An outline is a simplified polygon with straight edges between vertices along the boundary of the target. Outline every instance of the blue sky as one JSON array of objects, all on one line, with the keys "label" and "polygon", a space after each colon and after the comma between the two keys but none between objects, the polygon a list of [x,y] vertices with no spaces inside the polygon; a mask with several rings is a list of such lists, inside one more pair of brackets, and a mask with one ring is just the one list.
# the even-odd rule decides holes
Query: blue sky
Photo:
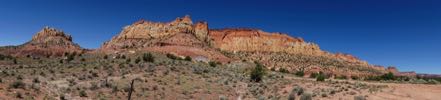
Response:
[{"label": "blue sky", "polygon": [[325,51],[350,53],[373,64],[388,66],[396,66],[403,71],[416,71],[420,73],[434,73],[441,74],[441,1],[437,0],[279,0],[219,0],[213,1],[191,0],[134,0],[130,1],[88,0],[1,0],[0,5],[0,46],[21,44],[31,39],[32,35],[39,31],[45,26],[49,26],[61,29],[73,36],[75,42],[86,48],[98,48],[103,42],[107,41],[120,32],[123,27],[143,18],[147,20],[166,22],[187,14],[191,15],[194,21],[208,21],[210,28],[241,27],[259,28],[265,31],[287,33],[292,36],[301,37],[308,41],[318,43]]}]

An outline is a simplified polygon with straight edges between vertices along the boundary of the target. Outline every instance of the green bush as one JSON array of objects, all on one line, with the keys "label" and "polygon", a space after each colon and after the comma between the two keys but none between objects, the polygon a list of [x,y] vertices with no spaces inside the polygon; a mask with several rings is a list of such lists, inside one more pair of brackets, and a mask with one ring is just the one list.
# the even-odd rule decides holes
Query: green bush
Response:
[{"label": "green bush", "polygon": [[17,59],[14,58],[13,61],[14,64],[18,64]]},{"label": "green bush", "polygon": [[316,77],[316,81],[325,81],[325,75],[321,74],[318,74],[317,79]]},{"label": "green bush", "polygon": [[298,71],[294,74],[299,77],[303,77],[304,75],[304,71],[302,70]]},{"label": "green bush", "polygon": [[192,58],[190,56],[186,56],[184,60],[188,61],[192,61]]},{"label": "green bush", "polygon": [[381,76],[382,80],[394,80],[395,78],[393,73],[391,72],[388,73]]},{"label": "green bush", "polygon": [[429,79],[427,83],[430,84],[440,84],[440,82],[434,79]]},{"label": "green bush", "polygon": [[135,63],[138,64],[141,60],[141,58],[139,57],[135,59]]},{"label": "green bush", "polygon": [[35,83],[40,83],[40,80],[38,78],[34,78],[33,81]]},{"label": "green bush", "polygon": [[67,57],[66,61],[69,62],[75,59],[76,53],[75,51],[74,53],[70,54],[67,55]]},{"label": "green bush", "polygon": [[108,55],[104,55],[103,59],[108,59]]},{"label": "green bush", "polygon": [[256,66],[255,67],[251,72],[251,73],[250,77],[251,81],[256,82],[260,82],[262,80],[265,73],[265,70],[263,65],[257,62],[255,62]]},{"label": "green bush", "polygon": [[79,93],[79,96],[82,97],[87,97],[87,93],[83,90],[82,89]]},{"label": "green bush", "polygon": [[150,53],[144,53],[142,59],[143,57],[143,61],[146,62],[154,62],[155,60],[154,61],[154,56]]},{"label": "green bush", "polygon": [[274,71],[275,71],[275,67],[273,67],[269,70]]},{"label": "green bush", "polygon": [[283,68],[279,68],[279,72],[284,73],[289,73],[289,71],[287,69]]},{"label": "green bush", "polygon": [[214,61],[210,61],[209,64],[211,67],[216,67],[218,63]]},{"label": "green bush", "polygon": [[315,78],[320,74],[318,73],[312,73],[310,76],[310,78]]},{"label": "green bush", "polygon": [[178,57],[173,54],[167,53],[169,54],[166,54],[167,57],[174,60],[178,60],[182,59]]},{"label": "green bush", "polygon": [[360,78],[357,76],[351,76],[351,79],[354,80],[358,80]]}]

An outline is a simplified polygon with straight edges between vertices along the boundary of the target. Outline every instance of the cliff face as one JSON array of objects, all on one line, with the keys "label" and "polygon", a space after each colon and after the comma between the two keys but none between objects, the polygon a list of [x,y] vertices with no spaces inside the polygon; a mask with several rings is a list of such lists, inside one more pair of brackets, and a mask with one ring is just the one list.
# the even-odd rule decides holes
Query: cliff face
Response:
[{"label": "cliff face", "polygon": [[75,43],[72,42],[72,38],[71,36],[66,34],[62,31],[54,28],[45,27],[40,31],[33,36],[31,40],[24,44],[6,49],[1,52],[6,53],[15,56],[28,56],[26,55],[35,56],[60,56],[67,52],[82,52],[83,50],[80,46]]},{"label": "cliff face", "polygon": [[244,59],[253,61],[257,60],[265,64],[269,68],[273,68],[278,69],[282,68],[291,71],[305,70],[309,73],[322,71],[331,74],[345,74],[349,76],[365,76],[375,74],[379,74],[387,72],[385,68],[368,64],[366,61],[361,60],[356,57],[349,54],[337,53],[334,54],[321,50],[317,44],[306,42],[302,38],[291,37],[285,34],[279,33],[271,33],[256,29],[233,29],[228,29],[210,30],[209,37],[212,38],[214,47],[224,51],[233,52],[236,57],[240,59]]},{"label": "cliff face", "polygon": [[197,22],[195,25],[188,15],[181,18],[176,18],[176,20],[167,23],[153,22],[142,20],[134,23],[134,24],[124,27],[120,34],[114,37],[109,41],[105,43],[100,49],[102,51],[108,51],[121,52],[129,50],[146,50],[150,51],[167,53],[171,53],[175,54],[179,56],[190,56],[196,58],[215,60],[223,61],[227,61],[229,59],[223,55],[210,46],[211,42],[210,38],[208,34],[208,24],[205,22]]},{"label": "cliff face", "polygon": [[166,42],[168,43],[173,42],[172,44],[193,45],[198,46],[202,46],[208,39],[208,26],[206,22],[199,22],[193,26],[193,22],[188,15],[182,18],[178,18],[171,22],[165,23],[153,22],[142,20],[138,21],[131,25],[124,27],[120,34],[111,39],[109,42],[104,43],[101,49],[111,49],[118,50],[116,49],[135,48],[141,48],[150,47],[156,45],[167,45],[160,41],[154,41],[152,40],[164,39],[168,39],[174,36],[184,34],[190,37],[194,37],[198,40],[190,41],[190,43],[185,43],[185,41],[178,41],[180,40]]},{"label": "cliff face", "polygon": [[318,45],[311,43],[306,43],[303,39],[299,38],[294,38],[284,34],[278,33],[270,33],[255,29],[224,29],[220,30],[210,30],[210,37],[212,37],[214,41],[214,46],[222,50],[235,51],[268,52],[279,52],[298,53],[316,55],[322,55],[327,53],[322,51],[321,51]]},{"label": "cliff face", "polygon": [[252,52],[283,52],[291,54],[302,54],[316,56],[322,56],[334,58],[350,62],[367,64],[367,62],[360,60],[352,55],[340,53],[333,54],[322,50],[320,48],[317,44],[306,42],[301,38],[291,37],[285,34],[279,33],[271,33],[256,29],[222,29],[218,30],[210,30],[209,36],[212,38],[215,47],[223,50],[235,52],[239,51]]}]

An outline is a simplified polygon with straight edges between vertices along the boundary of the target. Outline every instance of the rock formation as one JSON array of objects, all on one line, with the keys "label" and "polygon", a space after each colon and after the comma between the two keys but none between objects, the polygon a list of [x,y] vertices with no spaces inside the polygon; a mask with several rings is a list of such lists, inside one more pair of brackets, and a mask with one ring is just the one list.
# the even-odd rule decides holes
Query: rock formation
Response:
[{"label": "rock formation", "polygon": [[144,50],[167,53],[172,53],[176,54],[180,56],[190,56],[196,58],[205,58],[215,60],[226,61],[228,58],[224,56],[219,52],[210,46],[211,42],[208,35],[208,24],[205,22],[197,22],[195,25],[188,15],[182,18],[176,18],[176,20],[167,23],[153,22],[142,20],[138,21],[131,25],[124,27],[120,34],[114,37],[109,41],[105,43],[100,49],[102,51],[111,51],[118,52],[126,50]]},{"label": "rock formation", "polygon": [[333,54],[325,51],[322,51],[318,45],[310,42],[306,42],[301,38],[291,37],[285,34],[281,33],[271,33],[256,29],[248,29],[240,28],[234,29],[228,28],[230,29],[225,29],[211,30],[209,35],[214,41],[214,46],[222,50],[230,51],[235,52],[239,51],[254,52],[283,52],[291,54],[302,54],[316,56],[322,56],[340,59],[350,62],[358,63],[367,64],[367,62],[360,60],[352,55],[340,53]]},{"label": "rock formation", "polygon": [[[238,59],[255,60],[263,62],[268,67],[286,68],[292,71],[314,69],[318,71],[326,71],[330,73],[347,73],[359,75],[365,75],[383,73],[387,72],[384,67],[377,67],[348,54],[338,53],[335,54],[324,51],[316,44],[304,41],[302,38],[292,37],[282,33],[271,33],[256,29],[242,28],[238,28],[218,29],[210,30],[207,22],[197,22],[195,25],[188,15],[182,18],[177,18],[173,21],[166,23],[154,22],[142,20],[136,22],[131,25],[124,27],[120,33],[102,46],[99,50],[110,53],[130,51],[140,51],[144,50],[156,52],[171,53],[181,56],[190,56],[194,58],[199,58],[212,60],[216,60],[222,62],[229,61],[232,59]],[[233,55],[227,55],[231,58],[229,58],[219,51],[233,52]],[[344,69],[337,67],[346,67]],[[298,61],[299,58],[303,60]],[[352,70],[359,70],[350,72]]]},{"label": "rock formation", "polygon": [[81,53],[83,50],[79,45],[72,42],[72,38],[71,36],[64,33],[63,31],[55,29],[56,28],[45,27],[40,31],[33,36],[31,40],[24,44],[17,46],[9,47],[4,50],[2,50],[2,53],[11,54],[9,55],[18,56],[60,56],[67,52],[67,53],[74,52]]},{"label": "rock formation", "polygon": [[299,38],[294,38],[289,36],[285,34],[277,33],[270,33],[255,29],[223,29],[219,30],[211,30],[209,36],[213,38],[215,47],[222,49],[220,50],[237,51],[247,51],[270,52],[281,52],[298,53],[316,55],[321,55],[326,53],[321,51],[318,45],[311,43],[306,43],[303,39]]},{"label": "rock formation", "polygon": [[332,74],[344,73],[349,75],[364,76],[387,72],[384,67],[379,67],[369,64],[365,61],[361,60],[356,57],[349,54],[337,53],[335,54],[324,51],[316,44],[304,41],[302,38],[292,37],[282,33],[271,33],[256,29],[236,28],[230,28],[226,29],[222,29],[210,30],[209,36],[212,38],[214,47],[224,51],[232,52],[236,55],[240,55],[239,59],[256,60],[262,62],[269,68],[277,68],[275,69],[283,68],[292,71],[304,70],[311,71],[305,73],[312,73],[321,71]]}]

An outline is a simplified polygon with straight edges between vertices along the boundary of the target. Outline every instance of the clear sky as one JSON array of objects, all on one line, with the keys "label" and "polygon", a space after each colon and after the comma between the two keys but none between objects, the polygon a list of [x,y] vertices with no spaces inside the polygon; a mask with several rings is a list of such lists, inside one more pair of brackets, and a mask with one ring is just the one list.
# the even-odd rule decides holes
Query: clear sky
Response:
[{"label": "clear sky", "polygon": [[259,28],[265,31],[287,33],[293,36],[303,37],[307,41],[314,42],[320,45],[323,50],[334,52],[342,52],[352,54],[373,64],[388,66],[396,66],[403,71],[416,71],[420,73],[432,73],[441,74],[441,0],[435,0],[286,0],[282,1],[272,0],[214,0],[210,1],[196,0],[134,0],[130,1],[126,0],[103,0],[99,1],[89,0],[1,0],[0,4],[0,46],[21,44],[31,39],[32,35],[39,31],[45,26],[49,26],[61,29],[73,36],[75,42],[86,48],[98,48],[103,42],[107,41],[120,32],[123,27],[143,18],[147,20],[166,22],[187,14],[191,15],[193,21],[208,21],[210,28],[241,27]]}]

